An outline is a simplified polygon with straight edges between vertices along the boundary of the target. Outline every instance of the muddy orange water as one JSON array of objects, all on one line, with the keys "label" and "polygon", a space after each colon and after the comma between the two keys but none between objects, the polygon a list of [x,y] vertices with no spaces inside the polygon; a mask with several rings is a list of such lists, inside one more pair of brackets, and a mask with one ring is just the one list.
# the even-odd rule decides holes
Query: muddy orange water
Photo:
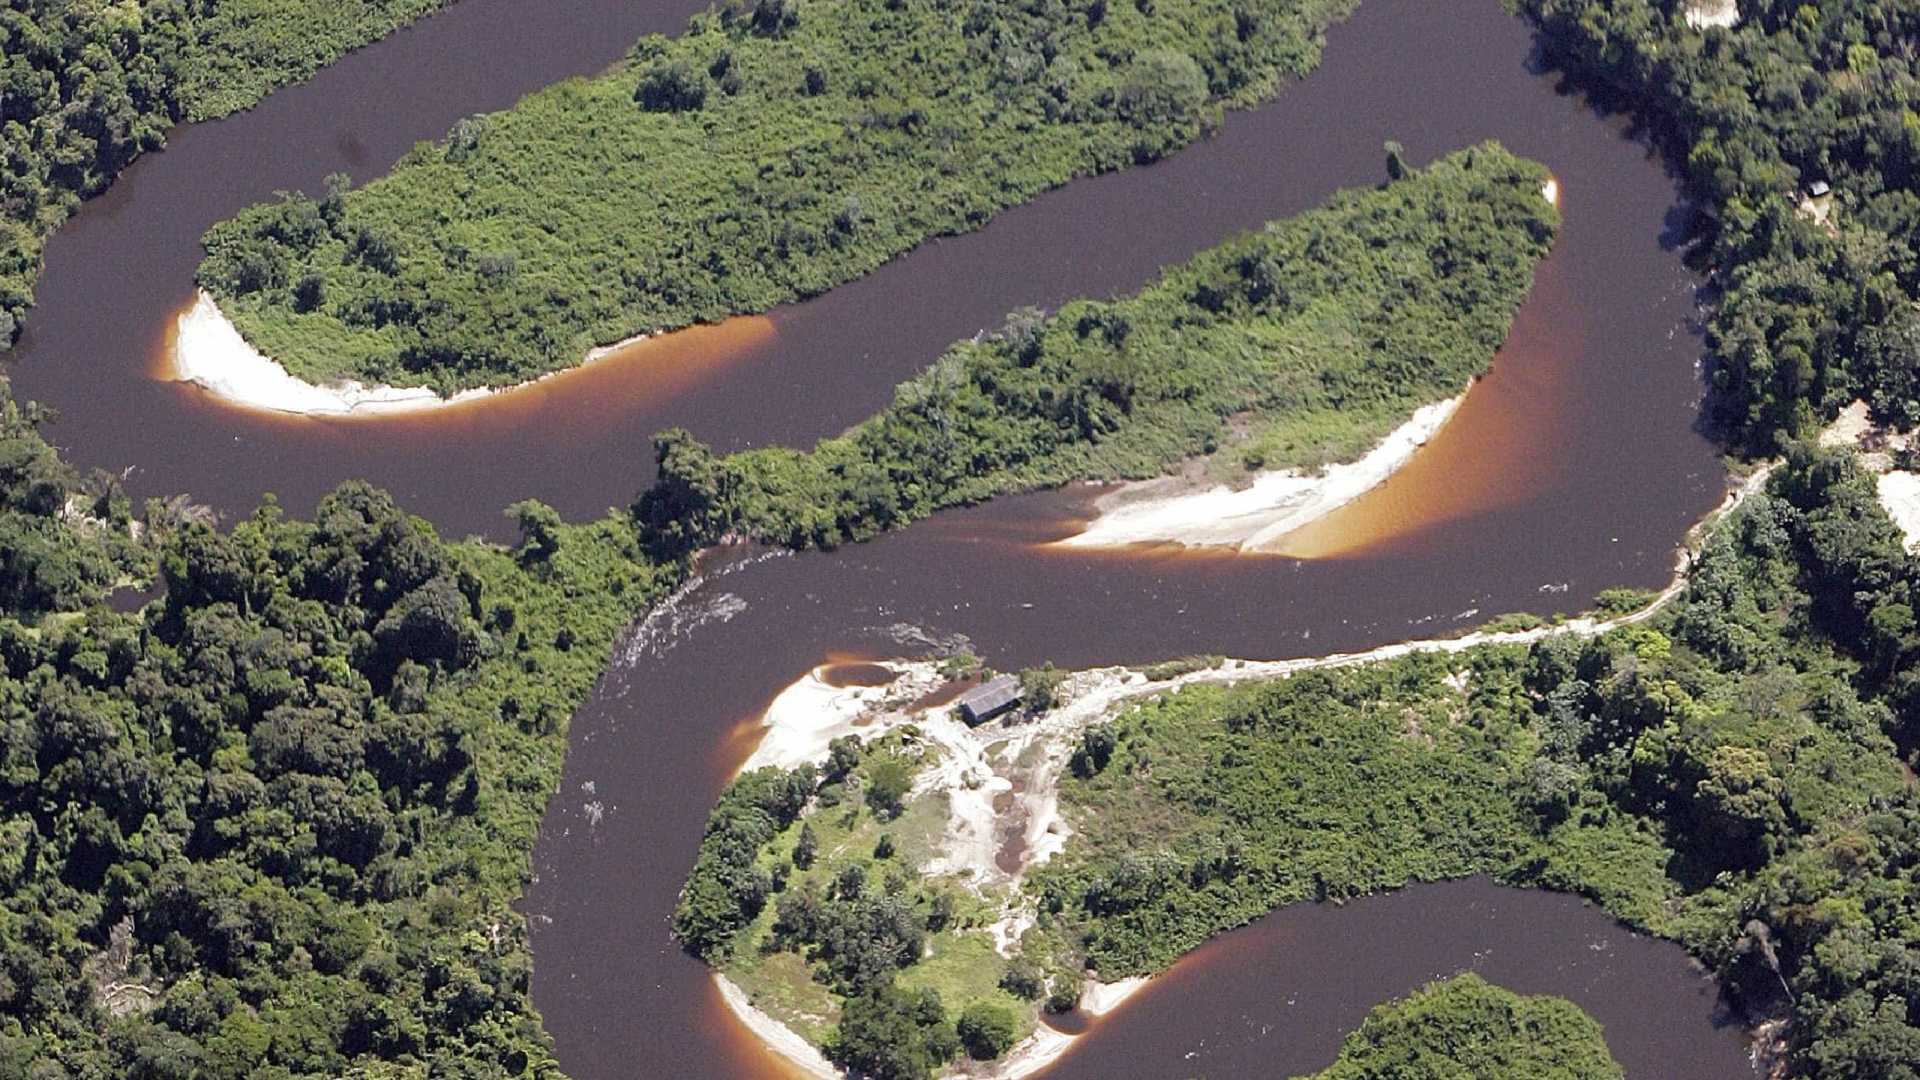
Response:
[{"label": "muddy orange water", "polygon": [[1566,357],[1579,355],[1585,339],[1584,313],[1567,290],[1563,259],[1550,257],[1540,264],[1528,302],[1519,310],[1493,371],[1477,382],[1451,418],[1428,443],[1382,484],[1344,507],[1284,537],[1271,548],[1274,554],[1303,558],[1320,558],[1391,546],[1438,524],[1518,504],[1565,478],[1577,464],[1567,456],[1551,452],[1557,427],[1574,420],[1581,406],[1569,387],[1574,373]]},{"label": "muddy orange water", "polygon": [[[61,410],[49,434],[78,465],[129,468],[135,495],[185,492],[235,514],[271,490],[297,512],[344,478],[368,477],[452,534],[504,531],[503,506],[531,495],[578,517],[623,504],[650,478],[649,436],[676,424],[725,449],[833,435],[888,402],[893,386],[1014,307],[1133,290],[1160,266],[1383,175],[1382,141],[1397,138],[1419,160],[1492,136],[1549,165],[1563,181],[1566,227],[1495,368],[1422,461],[1323,529],[1312,560],[1150,553],[1036,552],[1032,545],[1068,532],[1098,492],[1081,487],[950,513],[868,545],[801,557],[725,552],[673,611],[632,628],[572,729],[564,779],[543,820],[527,901],[535,954],[533,990],[564,1068],[578,1080],[762,1077],[787,1072],[724,1013],[702,966],[672,945],[666,922],[714,796],[752,743],[751,719],[784,686],[838,651],[880,658],[966,643],[998,668],[1141,661],[1207,651],[1269,658],[1356,648],[1463,627],[1500,611],[1576,609],[1603,587],[1663,582],[1675,542],[1724,488],[1716,456],[1691,430],[1698,393],[1693,284],[1670,247],[1683,219],[1670,182],[1636,142],[1530,66],[1531,36],[1493,0],[1369,0],[1330,36],[1323,67],[1263,109],[1229,116],[1220,134],[1157,165],[1067,185],[967,236],[937,241],[819,299],[773,311],[754,335],[728,327],[668,337],[530,397],[376,423],[314,421],[235,410],[151,375],[172,317],[190,297],[201,231],[244,206],[343,169],[365,178],[466,113],[507,105],[522,91],[614,61],[640,31],[677,29],[697,2],[466,0],[233,119],[177,132],[168,151],[145,158],[51,240],[35,311],[10,369],[17,393]],[[1569,901],[1480,927],[1488,896],[1464,886],[1352,906],[1301,935],[1248,933],[1176,969],[1178,993],[1148,993],[1096,1027],[1061,1070],[1074,1075],[1186,1076],[1227,1040],[1247,1042],[1246,1057],[1209,1059],[1211,1075],[1272,1075],[1280,1046],[1324,1064],[1360,1010],[1510,940],[1541,959],[1522,988],[1566,993],[1609,1021],[1608,1039],[1634,1076],[1740,1076],[1745,1062],[1672,947],[1654,945],[1605,983],[1571,962],[1607,921]],[[1296,969],[1344,1004],[1333,1013],[1284,1006]],[[1426,961],[1393,968],[1389,946],[1419,946]]]}]

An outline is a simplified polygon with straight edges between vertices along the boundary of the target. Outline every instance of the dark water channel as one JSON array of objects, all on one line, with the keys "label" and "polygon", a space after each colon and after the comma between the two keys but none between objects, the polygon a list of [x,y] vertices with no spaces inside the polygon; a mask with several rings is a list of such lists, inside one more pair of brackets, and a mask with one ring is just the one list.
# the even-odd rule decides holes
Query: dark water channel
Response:
[{"label": "dark water channel", "polygon": [[[1369,0],[1331,35],[1322,69],[1264,109],[1230,116],[1220,135],[1159,165],[1078,183],[1002,215],[983,232],[929,244],[865,279],[757,322],[666,342],[571,389],[399,421],[317,421],[246,414],[150,376],[172,315],[189,299],[202,229],[278,188],[313,188],[337,168],[368,176],[464,115],[615,60],[638,32],[677,29],[694,2],[468,0],[233,119],[182,131],[57,234],[13,375],[17,393],[63,411],[51,434],[75,463],[134,471],[136,495],[184,491],[235,514],[272,490],[297,511],[347,477],[371,478],[453,534],[501,531],[500,507],[535,495],[578,517],[624,502],[648,479],[647,437],[676,423],[725,449],[832,434],[886,403],[893,385],[1015,306],[1134,289],[1159,266],[1382,175],[1382,141],[1397,138],[1418,161],[1491,136],[1549,165],[1561,180],[1566,229],[1495,368],[1426,457],[1428,481],[1373,508],[1308,561],[1167,553],[1067,554],[1038,548],[1086,511],[1084,490],[1002,500],[839,553],[718,559],[706,582],[631,631],[575,725],[565,778],[543,824],[527,908],[534,921],[535,992],[565,1067],[578,1079],[777,1076],[781,1070],[723,1012],[701,966],[673,948],[665,923],[713,798],[752,738],[750,723],[779,689],[825,658],[916,654],[963,637],[994,666],[1107,664],[1207,651],[1268,658],[1353,649],[1471,624],[1503,610],[1578,608],[1604,586],[1660,584],[1678,538],[1723,490],[1716,457],[1690,430],[1698,393],[1692,281],[1661,239],[1674,233],[1673,187],[1639,145],[1529,69],[1530,35],[1493,0]],[[1324,1064],[1365,1008],[1437,975],[1472,967],[1519,990],[1566,993],[1607,1023],[1610,1043],[1635,1077],[1742,1075],[1743,1057],[1676,948],[1631,938],[1573,900],[1509,895],[1469,884],[1413,891],[1340,909],[1288,911],[1213,946],[1106,1021],[1059,1068],[1072,1076],[1283,1075]]]},{"label": "dark water channel", "polygon": [[1562,995],[1586,1010],[1602,1024],[1611,1050],[1629,1078],[1704,1080],[1755,1075],[1747,1064],[1744,1031],[1721,1007],[1713,982],[1671,945],[1633,934],[1573,897],[1503,888],[1483,879],[1421,886],[1340,906],[1308,905],[1290,908],[1209,943],[1094,1025],[1095,1036],[1076,1047],[1047,1075],[1055,1080],[1093,1080],[1114,1077],[1293,1077],[1330,1065],[1345,1033],[1358,1026],[1372,1006],[1437,979],[1468,970],[1518,993]]}]

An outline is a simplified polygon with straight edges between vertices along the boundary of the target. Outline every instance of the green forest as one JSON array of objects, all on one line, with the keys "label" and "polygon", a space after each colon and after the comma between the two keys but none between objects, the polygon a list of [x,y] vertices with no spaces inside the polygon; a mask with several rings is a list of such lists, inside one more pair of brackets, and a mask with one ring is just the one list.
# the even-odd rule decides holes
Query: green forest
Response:
[{"label": "green forest", "polygon": [[[82,525],[45,507],[91,496],[8,405],[5,529],[7,611],[0,628],[0,1077],[151,1078],[406,1076],[490,1077],[556,1074],[529,998],[525,919],[511,907],[524,888],[535,827],[559,776],[569,718],[603,668],[615,634],[677,577],[643,557],[624,518],[566,527],[534,503],[515,508],[527,541],[514,552],[474,542],[449,545],[379,491],[349,483],[323,501],[311,522],[290,521],[272,503],[223,532],[186,504],[154,504],[132,522],[116,486],[99,490]],[[156,575],[165,595],[133,615],[85,604],[115,580]]]},{"label": "green forest", "polygon": [[1517,995],[1469,973],[1429,985],[1404,999],[1378,1006],[1345,1041],[1336,1064],[1303,1080],[1621,1080],[1624,1073],[1608,1052],[1599,1024],[1572,1003],[1558,997]]},{"label": "green forest", "polygon": [[[1864,396],[1882,420],[1904,429],[1920,422],[1920,272],[1914,244],[1920,228],[1920,54],[1920,7],[1895,0],[1742,0],[1736,28],[1690,29],[1676,0],[1518,0],[1518,6],[1537,26],[1549,61],[1601,102],[1634,114],[1679,173],[1686,193],[1703,211],[1691,255],[1721,293],[1708,325],[1709,418],[1732,447],[1762,455],[1811,430],[1847,402]],[[1799,200],[1818,182],[1833,188],[1825,225],[1798,211]]]},{"label": "green forest", "polygon": [[723,4],[694,18],[680,38],[644,37],[625,63],[598,77],[565,81],[505,111],[461,120],[439,145],[421,145],[390,174],[353,192],[339,189],[255,207],[209,230],[200,279],[255,346],[310,382],[338,378],[440,389],[512,384],[578,363],[589,347],[803,299],[868,272],[931,237],[979,228],[997,211],[1076,177],[1157,159],[1218,124],[1222,109],[1260,101],[1317,63],[1319,35],[1353,0],[1145,0],[1038,3],[1010,0],[756,0]]},{"label": "green forest", "polygon": [[115,4],[99,0],[16,0],[0,10],[0,354],[11,348],[30,308],[44,240],[85,198],[98,194],[140,153],[164,146],[166,132],[177,123],[210,119],[252,106],[276,86],[305,77],[352,49],[445,4],[446,0],[149,0]]}]

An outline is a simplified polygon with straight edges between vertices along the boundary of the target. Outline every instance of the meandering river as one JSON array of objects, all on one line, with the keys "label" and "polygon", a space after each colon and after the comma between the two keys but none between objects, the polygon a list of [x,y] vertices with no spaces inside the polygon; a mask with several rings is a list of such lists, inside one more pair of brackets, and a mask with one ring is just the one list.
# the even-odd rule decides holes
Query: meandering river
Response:
[{"label": "meandering river", "polygon": [[[1014,307],[1134,289],[1162,265],[1384,174],[1382,141],[1397,138],[1417,161],[1490,136],[1549,165],[1561,180],[1566,227],[1490,376],[1402,477],[1315,530],[1306,560],[1165,553],[1040,551],[1089,511],[1086,488],[998,501],[836,553],[793,556],[730,552],[712,561],[707,581],[630,633],[592,699],[575,718],[566,775],[543,824],[526,908],[534,922],[534,990],[565,1069],[578,1078],[779,1076],[781,1069],[722,1012],[700,965],[674,948],[665,923],[713,798],[751,739],[750,722],[778,689],[829,654],[908,655],[963,637],[994,666],[1100,664],[1206,651],[1271,658],[1354,649],[1480,621],[1500,611],[1578,609],[1602,587],[1664,582],[1675,543],[1724,488],[1715,453],[1691,430],[1698,397],[1693,282],[1669,247],[1682,219],[1671,184],[1639,144],[1529,67],[1530,34],[1494,0],[1369,0],[1331,35],[1321,70],[1166,163],[1070,184],[966,236],[933,242],[860,281],[759,319],[667,337],[538,391],[441,413],[368,422],[253,415],[152,377],[173,313],[190,301],[201,230],[277,189],[316,189],[329,171],[374,175],[418,140],[552,80],[612,63],[638,32],[677,29],[695,3],[466,0],[233,119],[183,130],[57,233],[13,374],[17,394],[62,410],[50,434],[76,464],[124,470],[136,495],[185,491],[234,515],[271,490],[298,511],[346,477],[371,478],[452,534],[504,531],[500,507],[534,495],[577,517],[625,503],[649,479],[648,436],[675,423],[724,449],[832,435],[887,402],[893,385]],[[1474,966],[1520,990],[1565,993],[1602,1018],[1630,1076],[1742,1076],[1745,1060],[1677,948],[1628,937],[1576,902],[1456,884],[1325,911],[1285,912],[1199,955],[1105,1022],[1061,1065],[1059,1075],[1280,1075],[1325,1064],[1366,1007],[1449,971]]]}]

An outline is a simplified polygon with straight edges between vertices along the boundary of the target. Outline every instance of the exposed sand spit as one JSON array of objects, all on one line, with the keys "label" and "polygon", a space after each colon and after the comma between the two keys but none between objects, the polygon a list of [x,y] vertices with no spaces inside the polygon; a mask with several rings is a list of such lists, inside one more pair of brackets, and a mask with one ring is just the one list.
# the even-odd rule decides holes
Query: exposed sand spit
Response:
[{"label": "exposed sand spit", "polygon": [[1879,498],[1888,514],[1906,537],[1906,547],[1911,551],[1920,550],[1920,474],[1909,472],[1889,472],[1879,476],[1877,480]]},{"label": "exposed sand spit", "polygon": [[1689,26],[1699,30],[1713,27],[1732,28],[1740,22],[1740,16],[1736,0],[1690,0],[1685,9],[1685,18]]},{"label": "exposed sand spit", "polygon": [[[486,398],[504,391],[477,387],[444,398],[429,387],[370,386],[351,379],[322,385],[303,381],[249,344],[210,294],[201,289],[192,307],[178,317],[164,360],[163,379],[195,384],[225,402],[247,408],[314,417],[382,416],[445,408]],[[610,355],[641,337],[588,351],[583,361],[589,363]],[[541,380],[536,379],[505,389],[516,390]]]},{"label": "exposed sand spit", "polygon": [[779,693],[762,716],[763,737],[739,772],[770,766],[787,769],[809,762],[824,762],[832,739],[858,732],[864,739],[889,729],[888,719],[903,723],[911,714],[887,711],[888,704],[920,697],[943,681],[933,664],[898,661],[879,664],[899,674],[893,682],[877,686],[834,686],[824,678],[831,664],[818,665]]},{"label": "exposed sand spit", "polygon": [[723,975],[715,971],[712,976],[722,998],[731,1013],[770,1049],[809,1075],[826,1080],[836,1080],[843,1075],[819,1050],[792,1030],[755,1006],[741,988]]},{"label": "exposed sand spit", "polygon": [[1350,502],[1380,484],[1424,446],[1455,412],[1465,394],[1418,408],[1408,420],[1357,461],[1329,466],[1317,476],[1295,469],[1262,472],[1248,487],[1238,490],[1222,485],[1196,492],[1184,480],[1169,478],[1128,484],[1098,500],[1099,516],[1079,533],[1056,543],[1068,547],[1119,547],[1136,544],[1175,543],[1193,547],[1224,547],[1246,552],[1266,551],[1284,536]]}]

